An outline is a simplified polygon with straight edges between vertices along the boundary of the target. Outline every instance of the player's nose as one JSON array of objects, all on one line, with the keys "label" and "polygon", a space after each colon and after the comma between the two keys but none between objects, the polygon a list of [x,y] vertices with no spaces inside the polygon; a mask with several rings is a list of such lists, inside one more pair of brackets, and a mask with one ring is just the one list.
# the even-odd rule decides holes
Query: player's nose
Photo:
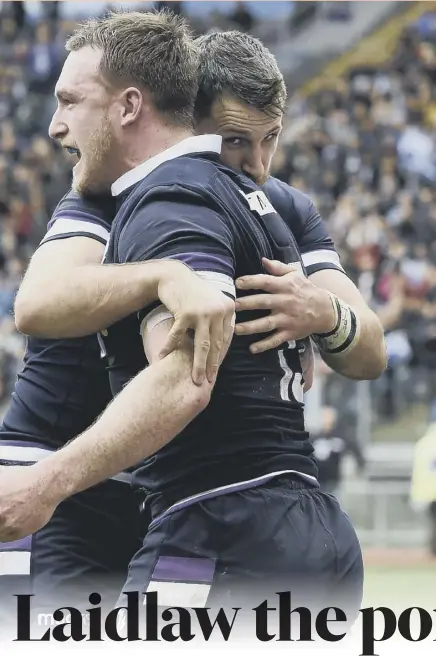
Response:
[{"label": "player's nose", "polygon": [[245,173],[256,182],[263,180],[264,176],[264,167],[262,159],[261,152],[257,151],[253,151],[248,155],[247,155],[243,163],[242,168]]},{"label": "player's nose", "polygon": [[65,123],[60,120],[57,111],[53,116],[49,126],[48,133],[51,139],[60,139],[66,136],[68,129]]}]

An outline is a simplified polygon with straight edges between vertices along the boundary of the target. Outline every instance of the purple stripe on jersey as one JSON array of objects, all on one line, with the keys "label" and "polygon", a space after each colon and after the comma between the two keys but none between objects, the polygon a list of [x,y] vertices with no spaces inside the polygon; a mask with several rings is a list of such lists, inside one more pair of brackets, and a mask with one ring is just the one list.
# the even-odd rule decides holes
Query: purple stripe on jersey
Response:
[{"label": "purple stripe on jersey", "polygon": [[11,551],[25,551],[30,552],[31,548],[32,536],[28,536],[26,537],[12,542],[4,543],[0,543],[0,552]]},{"label": "purple stripe on jersey", "polygon": [[232,261],[230,257],[229,258],[211,253],[197,252],[199,253],[188,253],[185,252],[167,256],[166,259],[176,259],[183,262],[195,270],[202,271],[210,270],[211,271],[227,275],[233,279],[234,275],[234,269]]},{"label": "purple stripe on jersey", "polygon": [[177,582],[181,581],[185,582],[206,583],[212,584],[215,568],[215,561],[211,559],[199,558],[167,557],[159,557],[152,576],[152,580]]},{"label": "purple stripe on jersey", "polygon": [[27,447],[38,448],[49,451],[53,451],[53,448],[43,444],[35,442],[27,441],[19,441],[6,439],[2,436],[2,432],[0,432],[0,446],[6,446]]}]

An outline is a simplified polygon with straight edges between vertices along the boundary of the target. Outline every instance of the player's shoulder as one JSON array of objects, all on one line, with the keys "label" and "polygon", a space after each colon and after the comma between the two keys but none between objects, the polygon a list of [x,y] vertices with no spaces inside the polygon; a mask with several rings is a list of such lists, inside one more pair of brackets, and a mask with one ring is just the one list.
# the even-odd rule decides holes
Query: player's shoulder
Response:
[{"label": "player's shoulder", "polygon": [[56,207],[48,224],[46,234],[40,243],[74,237],[88,237],[96,240],[105,245],[108,240],[112,223],[116,214],[116,200],[110,194],[90,196],[81,195],[71,188],[62,198]]},{"label": "player's shoulder", "polygon": [[[288,212],[293,212],[301,217],[305,217],[314,211],[314,204],[312,200],[308,195],[280,180],[271,176],[264,185],[263,188],[269,197],[273,205],[282,205]],[[280,214],[282,208],[276,207]]]},{"label": "player's shoulder", "polygon": [[80,194],[71,188],[62,198],[57,205],[52,216],[52,222],[62,218],[68,218],[80,221],[86,221],[91,220],[109,228],[116,214],[116,199],[109,194],[91,195],[84,195]]},{"label": "player's shoulder", "polygon": [[130,232],[135,224],[156,223],[156,217],[165,214],[165,222],[168,227],[170,219],[183,214],[183,207],[188,211],[190,216],[204,214],[207,209],[211,211],[219,211],[221,206],[222,190],[217,186],[216,177],[219,173],[220,162],[208,156],[185,155],[164,162],[130,186],[120,192],[119,197],[118,212],[114,226],[114,234],[121,233],[128,224]]},{"label": "player's shoulder", "polygon": [[161,188],[165,188],[170,200],[173,189],[176,194],[183,192],[189,195],[190,192],[199,194],[211,192],[215,180],[220,168],[220,163],[216,156],[207,154],[203,155],[185,155],[164,162],[143,179],[140,184],[141,192],[146,192],[152,194]]},{"label": "player's shoulder", "polygon": [[291,228],[296,238],[298,243],[305,233],[312,228],[314,224],[321,222],[321,218],[311,198],[306,194],[276,178],[270,177],[263,186],[264,191],[275,209],[282,217]]}]

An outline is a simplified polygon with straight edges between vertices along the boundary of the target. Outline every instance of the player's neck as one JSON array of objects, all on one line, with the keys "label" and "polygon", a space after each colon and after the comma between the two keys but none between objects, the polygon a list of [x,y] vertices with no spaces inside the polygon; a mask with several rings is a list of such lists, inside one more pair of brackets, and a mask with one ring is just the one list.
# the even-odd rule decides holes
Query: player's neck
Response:
[{"label": "player's neck", "polygon": [[177,128],[165,126],[153,126],[153,129],[145,129],[140,135],[136,135],[136,139],[132,139],[128,153],[126,153],[125,162],[127,167],[126,171],[131,169],[174,146],[187,138],[194,136],[193,132],[185,128]]}]

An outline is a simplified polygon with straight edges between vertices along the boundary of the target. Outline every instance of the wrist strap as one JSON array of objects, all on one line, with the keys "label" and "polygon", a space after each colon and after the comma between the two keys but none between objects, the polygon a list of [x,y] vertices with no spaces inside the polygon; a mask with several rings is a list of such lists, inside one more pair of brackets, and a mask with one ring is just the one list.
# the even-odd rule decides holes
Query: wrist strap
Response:
[{"label": "wrist strap", "polygon": [[332,302],[336,317],[335,327],[331,332],[322,334],[313,335],[312,338],[321,350],[329,354],[335,354],[344,353],[349,350],[355,345],[360,335],[360,331],[361,327],[359,319],[349,305],[340,300],[336,295],[328,292]]}]

